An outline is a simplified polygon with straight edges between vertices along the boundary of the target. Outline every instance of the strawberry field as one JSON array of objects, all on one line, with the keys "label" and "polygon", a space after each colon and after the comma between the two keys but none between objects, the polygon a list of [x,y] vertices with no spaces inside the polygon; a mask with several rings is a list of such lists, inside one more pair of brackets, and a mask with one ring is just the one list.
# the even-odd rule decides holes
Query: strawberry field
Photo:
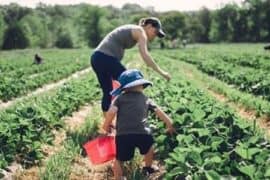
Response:
[{"label": "strawberry field", "polygon": [[44,60],[44,64],[39,65],[33,64],[34,53],[30,51],[25,53],[25,55],[21,55],[20,52],[15,53],[9,56],[5,52],[1,53],[0,66],[1,77],[0,78],[0,100],[5,101],[11,100],[13,98],[21,96],[26,94],[45,84],[56,81],[60,80],[68,76],[77,71],[84,69],[88,67],[88,61],[85,61],[89,52],[87,51],[81,55],[74,51],[68,52],[62,51],[56,52],[44,51],[44,56],[50,55]]},{"label": "strawberry field", "polygon": [[[136,50],[127,51],[123,63],[129,68],[141,69],[145,77],[153,82],[153,86],[145,90],[145,94],[151,97],[172,119],[177,133],[173,135],[166,134],[163,123],[150,114],[150,121],[152,125],[156,151],[155,158],[167,171],[158,178],[162,179],[177,180],[184,179],[205,180],[228,179],[251,180],[270,179],[270,145],[267,133],[270,114],[270,79],[269,75],[270,63],[270,53],[262,51],[260,45],[246,44],[230,44],[226,45],[198,45],[184,49],[162,50],[152,50],[151,54],[160,66],[171,74],[172,80],[167,82],[151,70],[147,69]],[[10,107],[0,109],[0,178],[4,177],[13,162],[22,166],[23,172],[34,167],[38,168],[38,173],[30,177],[34,179],[94,179],[90,175],[92,171],[80,171],[75,178],[74,171],[76,162],[85,157],[82,147],[83,143],[98,134],[98,125],[103,121],[100,109],[100,104],[101,93],[95,75],[92,70],[68,80],[61,85],[38,94],[29,96],[25,96],[46,85],[56,83],[84,69],[90,68],[89,57],[91,50],[87,49],[67,50],[40,50],[44,63],[37,65],[32,65],[35,50],[7,51],[0,52],[0,103],[15,101]],[[78,128],[68,127],[67,117],[72,117],[73,113],[82,111],[81,107],[91,107],[92,111]],[[52,142],[59,137],[56,132],[64,130],[66,138],[60,144],[61,148],[49,157],[44,151],[44,145],[58,146]],[[215,91],[229,100],[222,101],[211,94],[210,91]],[[239,112],[238,105],[245,109],[248,115],[244,116]],[[252,97],[252,105],[243,103],[246,97]],[[28,177],[12,172],[19,179],[30,179]],[[129,179],[143,179],[143,176],[130,175]],[[140,167],[133,165],[132,172],[139,172]],[[263,129],[258,124],[262,122],[266,123]],[[16,101],[20,96],[24,100]],[[81,169],[87,169],[87,164]],[[212,82],[211,86],[205,82]],[[219,87],[223,91],[216,91]],[[72,125],[80,123],[74,121]],[[230,94],[224,92],[236,92]],[[232,99],[231,103],[227,102]]]},{"label": "strawberry field", "polygon": [[243,50],[235,45],[230,46],[221,46],[217,49],[210,47],[196,48],[191,50],[179,51],[174,51],[167,52],[167,55],[176,60],[181,60],[196,65],[198,69],[206,73],[211,76],[213,76],[238,89],[245,92],[251,93],[268,101],[270,101],[270,74],[268,73],[270,68],[270,57],[269,52],[265,52],[261,47],[261,49],[257,48],[251,48],[247,46],[243,46]]}]

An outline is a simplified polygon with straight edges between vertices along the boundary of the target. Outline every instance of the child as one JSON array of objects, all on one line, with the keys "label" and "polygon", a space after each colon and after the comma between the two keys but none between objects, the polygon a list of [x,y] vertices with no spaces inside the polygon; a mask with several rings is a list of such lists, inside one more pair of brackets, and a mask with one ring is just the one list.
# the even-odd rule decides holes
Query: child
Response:
[{"label": "child", "polygon": [[113,167],[114,175],[116,180],[120,180],[123,175],[122,166],[121,168],[122,162],[131,160],[134,155],[134,151],[136,147],[139,148],[141,154],[144,155],[145,167],[143,167],[143,172],[146,174],[152,174],[155,170],[152,166],[154,151],[152,147],[154,141],[151,135],[151,131],[147,122],[147,114],[148,110],[155,112],[158,117],[163,120],[167,127],[167,131],[171,134],[176,131],[175,130],[172,125],[172,122],[168,116],[146,96],[143,93],[144,88],[152,84],[150,81],[143,79],[143,75],[139,71],[135,69],[131,69],[123,72],[118,79],[120,83],[120,87],[110,93],[114,96],[119,95],[112,104],[107,113],[103,128],[106,132],[110,132],[110,127],[112,122],[117,114],[116,125],[116,159],[114,162]]}]

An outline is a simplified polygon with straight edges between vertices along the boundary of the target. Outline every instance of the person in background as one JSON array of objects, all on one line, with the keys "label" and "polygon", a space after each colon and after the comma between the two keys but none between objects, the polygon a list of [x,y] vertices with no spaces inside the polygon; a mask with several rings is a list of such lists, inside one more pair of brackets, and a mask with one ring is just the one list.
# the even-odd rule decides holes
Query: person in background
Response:
[{"label": "person in background", "polygon": [[171,134],[175,132],[171,119],[149,98],[143,93],[143,89],[153,84],[149,81],[144,79],[140,71],[134,69],[123,71],[119,78],[120,87],[110,93],[116,97],[109,109],[107,115],[103,124],[103,128],[106,133],[110,133],[110,129],[113,121],[116,116],[116,135],[115,139],[116,147],[116,159],[113,165],[113,169],[115,180],[123,180],[123,175],[122,166],[123,162],[128,161],[132,159],[134,155],[135,148],[138,148],[140,152],[144,157],[145,165],[142,170],[145,175],[148,175],[155,172],[157,169],[153,168],[152,164],[153,160],[154,150],[152,146],[154,142],[153,138],[151,134],[151,130],[147,121],[148,110],[154,112],[166,125],[167,131]]},{"label": "person in background", "polygon": [[33,64],[37,64],[38,65],[42,63],[43,63],[43,59],[39,54],[35,54]]},{"label": "person in background", "polygon": [[151,41],[156,37],[163,38],[165,34],[162,29],[161,23],[159,19],[154,17],[148,17],[140,20],[138,25],[129,24],[118,27],[108,34],[106,36],[99,44],[94,51],[91,57],[91,64],[96,75],[98,79],[100,85],[103,92],[102,103],[101,103],[104,116],[108,110],[111,103],[111,97],[110,92],[112,89],[112,80],[117,80],[121,73],[126,70],[125,66],[121,62],[122,57],[123,59],[125,49],[133,48],[137,43],[140,54],[146,65],[150,67],[155,71],[165,78],[166,80],[170,80],[170,74],[159,67],[148,52],[147,43]]}]

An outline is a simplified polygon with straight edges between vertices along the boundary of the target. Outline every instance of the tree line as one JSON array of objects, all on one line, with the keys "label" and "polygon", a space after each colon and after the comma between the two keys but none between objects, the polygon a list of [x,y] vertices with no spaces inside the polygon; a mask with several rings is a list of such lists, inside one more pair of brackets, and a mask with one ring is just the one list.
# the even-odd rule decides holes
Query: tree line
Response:
[{"label": "tree line", "polygon": [[236,4],[225,4],[222,8],[215,10],[211,10],[204,8],[197,11],[182,12],[178,11],[158,12],[151,8],[143,8],[136,4],[126,4],[121,8],[116,8],[112,6],[100,7],[87,4],[71,5],[59,5],[51,6],[40,3],[35,9],[20,6],[14,3],[8,5],[0,6],[0,49],[14,49],[40,47],[41,48],[49,48],[53,47],[64,48],[95,47],[105,35],[107,33],[119,25],[128,23],[137,24],[140,18],[148,16],[155,16],[160,18],[167,36],[162,43],[165,43],[184,40],[190,42],[208,43],[217,42],[270,42],[270,0],[246,0],[239,6]]}]

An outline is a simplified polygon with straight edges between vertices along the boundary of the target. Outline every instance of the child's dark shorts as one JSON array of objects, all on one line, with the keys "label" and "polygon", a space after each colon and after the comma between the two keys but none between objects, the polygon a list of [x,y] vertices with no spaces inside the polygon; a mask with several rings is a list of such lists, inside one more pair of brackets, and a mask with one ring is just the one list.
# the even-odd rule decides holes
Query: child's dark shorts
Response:
[{"label": "child's dark shorts", "polygon": [[120,161],[128,161],[132,159],[134,155],[134,152],[136,147],[139,148],[140,154],[144,155],[145,154],[147,153],[153,144],[154,142],[154,140],[152,136],[147,134],[129,134],[125,135],[117,135],[116,138],[116,159]]}]

